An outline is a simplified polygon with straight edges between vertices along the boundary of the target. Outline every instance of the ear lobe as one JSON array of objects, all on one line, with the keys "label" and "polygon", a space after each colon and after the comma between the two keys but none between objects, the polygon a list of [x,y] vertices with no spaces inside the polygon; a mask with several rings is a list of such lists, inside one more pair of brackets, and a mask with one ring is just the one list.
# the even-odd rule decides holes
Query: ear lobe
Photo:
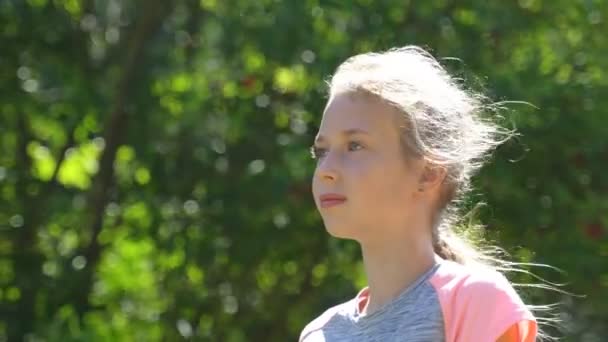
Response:
[{"label": "ear lobe", "polygon": [[440,185],[443,181],[446,175],[446,170],[444,166],[434,165],[428,162],[427,161],[423,167],[419,182],[419,191],[424,191],[435,187]]}]

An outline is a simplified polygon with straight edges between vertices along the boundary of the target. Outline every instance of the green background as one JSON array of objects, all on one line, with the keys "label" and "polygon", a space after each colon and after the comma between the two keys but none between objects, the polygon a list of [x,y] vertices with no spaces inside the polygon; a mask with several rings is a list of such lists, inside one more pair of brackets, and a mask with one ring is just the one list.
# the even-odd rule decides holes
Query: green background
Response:
[{"label": "green background", "polygon": [[[308,150],[318,126],[326,97],[324,81],[347,56],[360,52],[410,44],[424,45],[441,58],[451,72],[498,101],[522,101],[530,104],[509,104],[504,116],[522,135],[501,147],[475,181],[476,190],[469,203],[486,202],[478,217],[488,228],[488,236],[513,254],[514,260],[550,264],[565,271],[531,268],[575,296],[549,291],[522,291],[532,304],[560,303],[564,341],[601,341],[608,333],[608,122],[608,2],[600,0],[508,1],[455,0],[393,1],[237,0],[233,1],[1,0],[0,13],[0,341],[162,341],[193,340],[234,341],[294,341],[305,324],[328,307],[352,297],[365,282],[357,244],[329,238],[314,207],[309,183],[314,166]],[[510,275],[513,282],[533,282],[530,276]]]}]

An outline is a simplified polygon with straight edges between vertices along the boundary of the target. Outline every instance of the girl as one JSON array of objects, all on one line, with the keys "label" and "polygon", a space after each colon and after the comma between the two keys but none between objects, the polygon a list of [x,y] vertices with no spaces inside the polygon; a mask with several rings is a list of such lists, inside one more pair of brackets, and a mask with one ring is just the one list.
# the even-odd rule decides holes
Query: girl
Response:
[{"label": "girl", "polygon": [[379,53],[368,53],[351,57],[340,65],[330,82],[330,95],[312,151],[314,157],[318,159],[312,185],[315,202],[328,232],[335,237],[355,240],[360,244],[368,283],[353,299],[328,309],[304,328],[300,337],[301,342],[370,341],[449,342],[534,341],[537,334],[537,321],[507,279],[486,261],[491,260],[451,233],[457,219],[455,206],[469,189],[471,178],[487,154],[512,134],[481,118],[482,98],[464,91],[430,54],[414,45]]}]

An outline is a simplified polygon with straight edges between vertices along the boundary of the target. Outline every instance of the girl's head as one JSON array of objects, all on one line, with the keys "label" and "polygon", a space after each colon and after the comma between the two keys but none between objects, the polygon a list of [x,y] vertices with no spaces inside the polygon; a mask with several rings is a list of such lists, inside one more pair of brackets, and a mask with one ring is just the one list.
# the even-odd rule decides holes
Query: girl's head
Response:
[{"label": "girl's head", "polygon": [[[481,97],[464,90],[429,53],[418,47],[408,46],[381,53],[369,53],[353,56],[340,65],[330,82],[330,94],[313,151],[318,161],[313,180],[313,193],[327,229],[333,235],[365,242],[406,235],[427,238],[442,257],[461,262],[448,228],[454,220],[456,205],[469,188],[471,176],[477,171],[487,153],[499,144],[508,133],[480,116],[483,106]],[[346,201],[332,207],[324,207],[320,197],[331,193],[346,197]]]},{"label": "girl's head", "polygon": [[[325,109],[312,154],[318,159],[313,181],[313,195],[326,227],[332,235],[357,240],[361,243],[382,245],[387,239],[432,244],[434,251],[444,258],[461,263],[493,268],[502,272],[521,272],[536,276],[517,266],[530,264],[510,262],[493,255],[502,253],[500,248],[491,246],[472,246],[451,231],[458,218],[457,213],[458,205],[470,187],[471,178],[479,168],[488,153],[514,134],[481,117],[483,111],[494,109],[495,105],[487,106],[482,96],[463,89],[429,53],[416,46],[407,46],[380,53],[369,53],[353,56],[340,65],[330,82],[329,100]],[[530,310],[544,314],[542,320],[548,323],[560,322],[551,305],[528,306]],[[323,195],[343,196],[345,201],[322,201]],[[550,284],[530,284],[537,288],[558,290]],[[539,330],[540,339],[552,339],[549,335]]]}]

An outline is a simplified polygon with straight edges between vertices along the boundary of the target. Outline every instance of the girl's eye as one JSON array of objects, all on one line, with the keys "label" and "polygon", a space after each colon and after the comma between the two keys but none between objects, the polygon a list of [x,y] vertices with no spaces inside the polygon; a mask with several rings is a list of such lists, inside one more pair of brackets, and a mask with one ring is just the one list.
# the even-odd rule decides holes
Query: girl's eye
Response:
[{"label": "girl's eye", "polygon": [[362,148],[362,145],[357,142],[352,141],[354,142],[349,142],[348,146],[349,150],[349,151],[353,151],[358,150]]},{"label": "girl's eye", "polygon": [[319,159],[323,157],[326,153],[326,149],[315,146],[312,146],[311,149],[311,155],[313,159]]},{"label": "girl's eye", "polygon": [[[325,156],[327,152],[327,149],[319,147],[313,146],[312,146],[310,152],[311,150],[311,155],[313,159],[319,159]],[[355,151],[360,150],[363,146],[357,142],[348,142],[348,151]]]}]

